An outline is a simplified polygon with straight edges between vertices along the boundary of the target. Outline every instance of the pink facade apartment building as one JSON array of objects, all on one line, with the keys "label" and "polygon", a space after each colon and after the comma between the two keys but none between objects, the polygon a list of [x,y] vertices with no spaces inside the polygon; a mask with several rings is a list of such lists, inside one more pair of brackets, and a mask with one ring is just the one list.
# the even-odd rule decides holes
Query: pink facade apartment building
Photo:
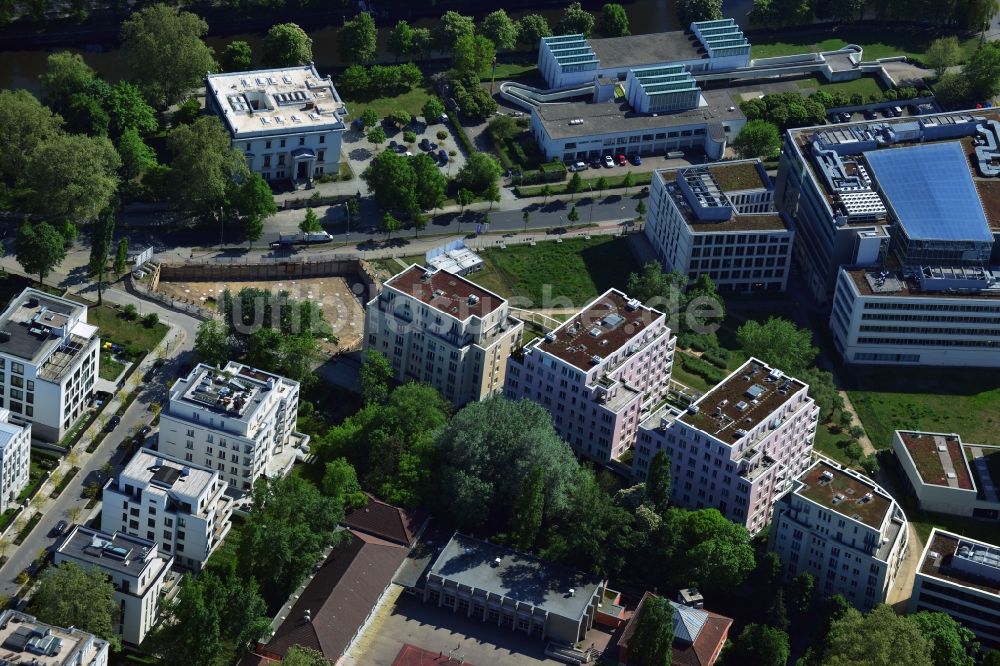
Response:
[{"label": "pink facade apartment building", "polygon": [[659,403],[665,395],[671,373],[676,338],[666,323],[666,316],[613,288],[594,300],[552,332],[531,341],[508,359],[504,395],[510,399],[526,398],[537,402],[551,413],[555,429],[579,455],[601,462],[617,459],[634,444],[638,427],[645,410]]},{"label": "pink facade apartment building", "polygon": [[730,520],[743,525],[754,535],[769,524],[774,503],[791,489],[791,482],[809,466],[818,420],[819,409],[808,395],[807,385],[752,357],[739,368],[683,411],[666,406],[649,416],[640,426],[633,471],[638,481],[646,480],[652,458],[660,451],[666,451],[671,461],[672,501],[679,506],[691,508],[716,508]]}]

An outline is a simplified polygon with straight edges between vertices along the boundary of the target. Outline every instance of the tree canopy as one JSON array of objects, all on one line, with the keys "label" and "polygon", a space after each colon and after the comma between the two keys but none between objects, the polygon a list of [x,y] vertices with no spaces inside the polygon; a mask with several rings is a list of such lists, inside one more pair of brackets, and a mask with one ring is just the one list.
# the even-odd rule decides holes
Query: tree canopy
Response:
[{"label": "tree canopy", "polygon": [[285,666],[332,666],[332,662],[326,659],[322,653],[299,645],[293,645],[286,653],[282,659],[281,663]]},{"label": "tree canopy", "polygon": [[492,156],[483,152],[477,152],[469,155],[465,164],[456,175],[456,181],[459,187],[468,189],[474,193],[481,194],[498,181],[502,172],[499,162]]},{"label": "tree canopy", "polygon": [[394,374],[392,368],[384,354],[371,348],[365,351],[364,360],[359,372],[359,381],[362,397],[365,404],[381,404],[388,398],[390,385]]},{"label": "tree canopy", "polygon": [[265,36],[263,44],[263,55],[264,63],[271,67],[283,67],[305,65],[313,61],[312,46],[312,40],[302,28],[294,23],[281,23],[271,27]]},{"label": "tree canopy", "polygon": [[31,210],[63,224],[83,224],[91,221],[110,204],[116,193],[119,181],[118,173],[122,161],[108,138],[68,134],[57,134],[36,146],[27,165],[26,172],[33,189],[30,199]]},{"label": "tree canopy", "polygon": [[223,69],[228,72],[237,72],[251,70],[253,63],[253,59],[251,47],[248,42],[241,40],[234,40],[226,45],[223,51],[221,62]]},{"label": "tree canopy", "polygon": [[472,36],[475,32],[475,22],[473,17],[462,15],[454,11],[447,11],[440,18],[432,30],[431,37],[436,51],[451,53],[460,36]]},{"label": "tree canopy", "polygon": [[537,48],[541,38],[552,35],[552,31],[546,18],[539,14],[528,14],[523,16],[517,21],[518,35],[518,40],[521,44]]},{"label": "tree canopy", "polygon": [[368,63],[375,60],[377,53],[377,31],[374,20],[368,12],[360,12],[351,19],[345,22],[338,32],[338,41],[341,58],[346,62],[351,63]]},{"label": "tree canopy", "polygon": [[810,367],[819,350],[812,345],[812,334],[810,330],[800,328],[790,321],[782,318],[770,317],[764,324],[751,319],[738,328],[737,336],[742,347],[747,354],[758,358],[771,366],[792,374],[800,373]]},{"label": "tree canopy", "polygon": [[778,128],[773,124],[764,120],[751,120],[746,123],[733,143],[733,148],[742,159],[758,157],[765,160],[772,159],[779,154],[781,146],[781,139]]},{"label": "tree canopy", "polygon": [[785,666],[790,656],[790,649],[788,636],[784,631],[760,624],[749,624],[743,630],[726,655],[726,663],[743,664],[753,664],[757,666]]},{"label": "tree canopy", "polygon": [[723,18],[722,5],[722,0],[679,0],[677,5],[678,15],[682,26],[686,27],[692,22],[710,20],[717,20]]},{"label": "tree canopy", "polygon": [[32,223],[26,222],[19,227],[16,246],[16,260],[28,274],[38,274],[40,284],[49,272],[63,261],[66,255],[65,240],[62,234],[55,228],[46,222]]},{"label": "tree canopy", "polygon": [[196,14],[163,4],[154,4],[132,14],[123,22],[121,30],[122,49],[128,65],[130,80],[137,82],[149,102],[155,105],[167,105],[179,100],[187,91],[200,85],[206,73],[214,71],[217,67],[212,51],[201,39],[208,33],[208,24]]},{"label": "tree canopy", "polygon": [[408,22],[404,20],[399,20],[389,33],[387,44],[387,50],[394,55],[397,61],[401,58],[411,53],[415,50],[415,46],[413,29]]},{"label": "tree canopy", "polygon": [[511,51],[516,47],[518,40],[518,26],[503,9],[498,9],[486,15],[479,27],[480,34],[491,40],[497,50]]},{"label": "tree canopy", "polygon": [[632,636],[629,641],[628,648],[629,662],[650,666],[670,666],[674,636],[673,627],[673,607],[667,600],[655,595],[649,595],[643,600]]},{"label": "tree canopy", "polygon": [[631,34],[629,28],[629,19],[625,9],[620,3],[607,3],[602,6],[601,11],[597,18],[596,23],[597,29],[604,37],[616,37],[627,36]]},{"label": "tree canopy", "polygon": [[890,607],[883,604],[877,606],[865,616],[853,608],[848,608],[845,614],[833,622],[827,635],[823,652],[823,666],[845,666],[862,663],[872,666],[894,666],[901,663],[910,666],[931,666],[935,663],[931,655],[931,641],[922,634],[920,625],[896,614]]},{"label": "tree canopy", "polygon": [[480,74],[487,71],[496,56],[496,49],[492,41],[483,35],[463,34],[456,38],[452,51],[452,66],[458,78],[469,78],[477,80]]},{"label": "tree canopy", "polygon": [[63,627],[74,627],[91,633],[107,641],[118,650],[121,645],[121,638],[116,629],[119,610],[114,598],[114,588],[108,577],[96,567],[85,569],[71,562],[64,562],[56,566],[50,566],[42,574],[29,606],[29,611],[41,621]]},{"label": "tree canopy", "polygon": [[0,90],[0,175],[7,184],[20,184],[26,181],[26,167],[37,146],[45,141],[49,141],[61,132],[63,119],[41,103],[36,97],[26,90],[5,90]]},{"label": "tree canopy", "polygon": [[579,1],[570,4],[564,11],[560,19],[557,30],[558,34],[582,34],[587,37],[589,37],[595,25],[595,17],[589,12],[583,9]]},{"label": "tree canopy", "polygon": [[42,100],[57,113],[63,113],[68,109],[72,96],[86,89],[96,76],[94,70],[85,63],[81,54],[65,51],[50,54],[47,58],[46,71],[40,75],[40,91]]},{"label": "tree canopy", "polygon": [[176,127],[167,135],[167,146],[173,156],[170,178],[171,182],[170,197],[175,208],[196,215],[204,216],[214,214],[225,201],[227,193],[238,178],[245,178],[249,173],[243,156],[231,146],[229,134],[216,116],[201,116],[192,123]]}]

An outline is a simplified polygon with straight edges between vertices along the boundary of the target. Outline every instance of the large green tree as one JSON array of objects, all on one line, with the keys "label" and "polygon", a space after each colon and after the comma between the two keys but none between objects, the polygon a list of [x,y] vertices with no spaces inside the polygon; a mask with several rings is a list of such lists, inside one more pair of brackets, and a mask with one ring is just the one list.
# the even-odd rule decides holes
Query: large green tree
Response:
[{"label": "large green tree", "polygon": [[341,57],[346,63],[368,63],[375,60],[377,53],[377,31],[374,20],[370,13],[362,12],[345,22],[337,34],[339,49]]},{"label": "large green tree", "polygon": [[475,22],[473,17],[462,15],[454,11],[447,11],[438,21],[432,30],[431,35],[434,50],[450,53],[453,49],[458,38],[464,35],[470,36],[475,33]]},{"label": "large green tree", "polygon": [[[756,666],[785,666],[790,656],[790,649],[788,635],[783,631],[762,624],[749,624],[742,631],[727,653],[726,658],[726,663],[741,664],[752,664]],[[869,663],[863,661],[859,663]]]},{"label": "large green tree", "polygon": [[883,604],[877,606],[865,616],[853,608],[849,608],[843,616],[833,622],[826,637],[823,653],[823,666],[845,666],[863,663],[869,666],[896,666],[901,663],[910,666],[931,666],[935,663],[932,658],[931,641],[923,634],[919,625],[895,614],[892,608]]},{"label": "large green tree", "polygon": [[420,153],[409,160],[415,176],[416,200],[421,210],[429,210],[437,208],[445,202],[448,182],[446,177],[433,159],[426,153]]},{"label": "large green tree", "polygon": [[49,566],[41,576],[30,602],[29,611],[43,622],[63,627],[74,627],[91,633],[107,641],[118,650],[121,645],[121,638],[115,628],[119,611],[114,598],[114,587],[107,575],[95,567],[85,569],[71,562],[64,562],[56,566]]},{"label": "large green tree", "polygon": [[517,23],[519,43],[530,47],[537,48],[541,38],[552,35],[552,31],[546,18],[539,14],[527,14],[518,19]]},{"label": "large green tree", "polygon": [[363,400],[367,404],[381,404],[388,398],[390,391],[390,384],[394,374],[392,368],[384,354],[378,351],[370,349],[365,352],[365,357],[359,372],[359,383]]},{"label": "large green tree", "polygon": [[207,319],[200,324],[196,332],[195,347],[195,354],[199,361],[211,365],[221,367],[230,359],[230,349],[226,327],[216,319]]},{"label": "large green tree", "polygon": [[46,107],[34,96],[26,90],[0,90],[0,175],[7,184],[19,184],[26,180],[27,165],[39,144],[52,139],[61,133],[63,119]]},{"label": "large green tree", "polygon": [[154,4],[134,13],[123,22],[121,32],[122,48],[129,70],[131,80],[137,82],[149,102],[157,106],[170,104],[179,100],[191,89],[200,85],[206,74],[215,70],[217,66],[212,51],[202,40],[208,30],[208,24],[197,15],[163,4]]},{"label": "large green tree", "polygon": [[327,496],[335,497],[344,506],[345,510],[363,507],[368,503],[368,498],[362,490],[354,467],[344,457],[339,457],[325,464],[321,487],[323,492]]},{"label": "large green tree", "polygon": [[46,222],[33,223],[25,222],[19,228],[16,244],[16,260],[28,274],[38,274],[40,284],[44,282],[45,276],[65,259],[66,253],[64,236],[54,227]]},{"label": "large green tree", "polygon": [[988,41],[980,45],[963,68],[962,72],[969,84],[972,95],[979,101],[989,100],[1000,92],[1000,43]]},{"label": "large green tree", "polygon": [[361,176],[373,193],[377,203],[385,210],[410,211],[416,207],[416,178],[413,168],[406,157],[393,151],[386,150],[375,156]]},{"label": "large green tree", "polygon": [[572,2],[564,11],[560,19],[557,29],[557,34],[582,34],[589,37],[595,25],[595,17],[589,12],[583,9],[580,2]]},{"label": "large green tree", "polygon": [[650,463],[646,486],[648,495],[654,507],[661,515],[666,513],[670,503],[672,485],[670,468],[671,462],[669,455],[664,451],[658,451]]},{"label": "large green tree", "polygon": [[751,120],[746,123],[732,144],[734,149],[740,157],[745,159],[750,158],[772,159],[778,155],[781,147],[781,139],[778,128],[773,124],[764,120]]},{"label": "large green tree", "polygon": [[224,70],[228,72],[237,72],[246,71],[252,69],[253,61],[252,50],[250,44],[243,40],[234,40],[226,45],[221,56],[221,64]]},{"label": "large green tree", "polygon": [[114,208],[108,208],[99,215],[92,226],[91,233],[91,245],[89,263],[89,269],[91,273],[97,276],[98,306],[103,303],[104,278],[107,268],[114,231],[116,217]]},{"label": "large green tree", "polygon": [[396,61],[414,51],[414,37],[413,30],[409,23],[405,20],[401,20],[390,30],[387,42],[387,50],[394,55]]},{"label": "large green tree", "polygon": [[495,157],[483,152],[479,152],[469,155],[465,165],[459,171],[456,176],[458,186],[479,194],[485,193],[490,186],[497,183],[502,173],[502,169]]},{"label": "large green tree", "polygon": [[281,662],[283,666],[332,666],[332,662],[326,659],[322,653],[314,650],[297,645],[293,645],[285,654]]},{"label": "large green tree", "polygon": [[463,34],[456,39],[452,51],[452,66],[458,78],[477,80],[479,76],[488,70],[496,55],[494,44],[489,39],[482,35]]},{"label": "large green tree", "polygon": [[281,23],[273,26],[268,30],[263,43],[263,55],[264,63],[270,67],[285,67],[303,65],[313,61],[312,46],[312,40],[302,28],[294,23]]},{"label": "large green tree", "polygon": [[921,635],[931,642],[931,660],[937,666],[974,666],[975,660],[972,655],[978,651],[978,644],[973,633],[946,613],[922,611],[908,616],[906,619],[917,627]]},{"label": "large green tree", "polygon": [[676,587],[694,585],[710,594],[723,594],[728,590],[733,590],[745,581],[755,565],[754,554],[746,528],[728,520],[716,509],[703,509],[695,511],[671,509],[668,514],[669,529],[673,532],[675,543],[672,550],[672,576]]},{"label": "large green tree", "polygon": [[101,88],[100,103],[110,118],[110,131],[113,136],[119,136],[129,130],[134,130],[143,136],[149,135],[157,130],[159,125],[155,111],[145,100],[139,87],[127,81],[121,81],[112,86],[105,86]]},{"label": "large green tree", "polygon": [[439,499],[442,515],[460,526],[476,527],[485,523],[492,513],[503,525],[517,495],[523,478],[536,466],[545,470],[546,509],[554,515],[562,515],[569,505],[569,493],[576,480],[578,467],[569,446],[555,433],[549,413],[536,403],[525,400],[514,402],[499,398],[492,398],[486,401],[469,404],[457,413],[438,438],[440,467],[439,476]]},{"label": "large green tree", "polygon": [[225,200],[225,208],[229,216],[236,218],[242,225],[244,236],[250,244],[261,238],[263,232],[264,220],[268,217],[277,213],[277,208],[271,188],[258,173],[250,172],[242,176],[241,181],[231,180],[227,185]]},{"label": "large green tree", "polygon": [[532,549],[537,538],[543,522],[545,473],[540,467],[536,466],[522,479],[512,510],[510,520],[510,537],[511,545],[516,549],[524,551]]},{"label": "large green tree", "polygon": [[231,191],[234,181],[249,176],[244,157],[230,145],[230,136],[219,119],[213,116],[201,116],[192,123],[174,128],[167,136],[167,145],[173,157],[170,178],[171,182],[170,197],[175,208],[193,215],[204,216],[214,215],[225,202],[227,193]]},{"label": "large green tree", "polygon": [[748,356],[754,356],[771,366],[792,374],[799,373],[809,367],[819,351],[812,344],[812,331],[798,327],[787,319],[770,317],[764,324],[751,319],[738,328],[737,336],[741,346]]},{"label": "large green tree", "polygon": [[722,7],[722,0],[679,0],[677,4],[678,16],[683,27],[687,28],[691,22],[710,20],[717,20],[723,18]]},{"label": "large green tree", "polygon": [[629,24],[629,19],[624,7],[618,3],[605,3],[602,7],[601,12],[597,18],[596,26],[599,33],[606,37],[618,37],[630,35]]},{"label": "large green tree", "polygon": [[507,51],[512,50],[516,47],[518,39],[518,26],[502,8],[488,14],[483,20],[479,27],[479,32],[492,41],[496,49]]},{"label": "large green tree", "polygon": [[41,96],[45,103],[57,113],[66,113],[73,96],[87,89],[96,76],[95,71],[85,62],[80,54],[67,51],[63,51],[50,54],[47,58],[46,71],[40,75],[40,90]]},{"label": "large green tree", "polygon": [[263,596],[269,603],[282,602],[316,564],[323,549],[336,541],[335,529],[344,515],[343,507],[336,499],[322,495],[313,485],[295,475],[276,479],[262,478],[257,481],[252,492],[252,509],[241,534],[240,543],[240,564],[248,575],[261,583]]},{"label": "large green tree", "polygon": [[672,647],[674,638],[673,625],[673,607],[667,600],[655,595],[649,595],[643,600],[632,636],[629,641],[628,648],[629,662],[649,666],[670,666],[672,658]]},{"label": "large green tree", "polygon": [[27,165],[26,173],[32,184],[33,192],[29,202],[33,211],[64,224],[81,224],[91,221],[110,204],[116,193],[119,181],[118,173],[122,161],[108,138],[63,134],[58,134],[36,146]]}]

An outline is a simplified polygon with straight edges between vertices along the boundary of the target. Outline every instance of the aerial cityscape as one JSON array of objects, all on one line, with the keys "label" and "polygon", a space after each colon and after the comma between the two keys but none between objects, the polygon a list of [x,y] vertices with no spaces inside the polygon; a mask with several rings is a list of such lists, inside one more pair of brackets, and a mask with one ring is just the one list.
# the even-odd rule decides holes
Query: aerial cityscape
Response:
[{"label": "aerial cityscape", "polygon": [[1000,111],[1000,2],[996,0],[649,0],[380,2],[0,0],[0,665],[82,666],[1000,666]]}]

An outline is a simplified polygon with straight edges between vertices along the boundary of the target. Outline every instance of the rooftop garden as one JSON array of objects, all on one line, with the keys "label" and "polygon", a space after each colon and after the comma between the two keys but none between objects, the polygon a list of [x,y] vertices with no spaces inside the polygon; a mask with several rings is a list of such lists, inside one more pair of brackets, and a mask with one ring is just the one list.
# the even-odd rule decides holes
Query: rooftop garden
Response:
[{"label": "rooftop garden", "polygon": [[959,488],[972,489],[972,481],[958,439],[953,437],[941,438],[925,434],[919,436],[909,433],[902,437],[907,450],[914,462],[915,466],[923,481],[929,485],[950,486],[949,480],[941,457],[942,453],[937,447],[940,440],[944,438],[947,449],[947,454],[950,458],[956,476],[955,480]]}]

